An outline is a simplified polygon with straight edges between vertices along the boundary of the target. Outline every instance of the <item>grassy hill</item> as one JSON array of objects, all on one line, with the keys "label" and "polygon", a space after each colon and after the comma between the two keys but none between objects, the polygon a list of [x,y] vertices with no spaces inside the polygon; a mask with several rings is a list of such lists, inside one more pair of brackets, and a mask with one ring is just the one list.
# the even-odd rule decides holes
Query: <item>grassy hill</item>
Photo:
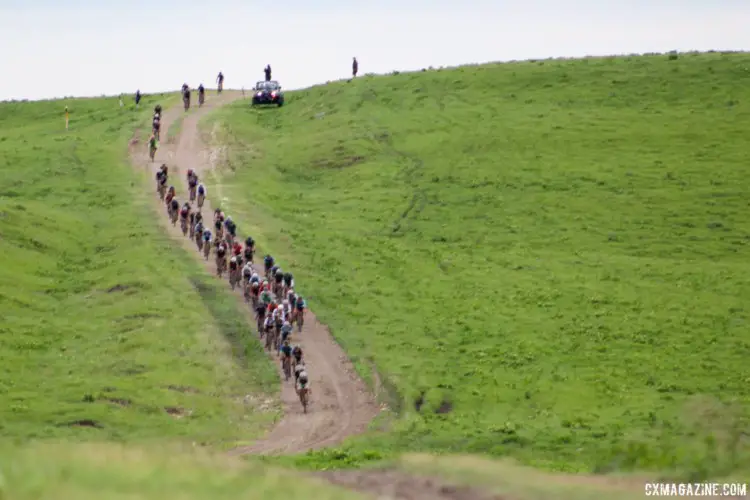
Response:
[{"label": "grassy hill", "polygon": [[187,500],[218,500],[262,498],[272,500],[280,500],[308,495],[312,498],[327,500],[359,500],[367,497],[322,482],[299,477],[290,482],[291,472],[278,469],[270,469],[260,464],[189,448],[149,446],[141,447],[96,443],[74,445],[58,443],[36,443],[30,446],[0,446],[0,500],[51,500],[66,499],[89,500],[114,499],[160,500],[166,498],[177,498]]},{"label": "grassy hill", "polygon": [[[235,311],[228,309],[221,286],[197,271],[186,259],[186,253],[170,245],[157,225],[141,176],[126,163],[127,144],[136,126],[145,123],[156,100],[152,97],[139,112],[119,107],[117,99],[93,99],[0,105],[0,251],[6,264],[0,269],[1,353],[3,359],[0,377],[0,429],[3,435],[27,438],[117,439],[170,439],[190,436],[191,440],[215,445],[255,436],[275,417],[275,412],[257,412],[242,400],[252,394],[260,401],[277,390],[276,376]],[[63,105],[71,106],[70,131],[64,131]]]},{"label": "grassy hill", "polygon": [[[153,217],[150,187],[126,162],[127,145],[135,127],[147,122],[155,98],[148,98],[142,111],[120,109],[116,98],[0,104],[0,256],[0,436],[0,499],[77,498],[234,498],[257,495],[272,499],[312,493],[315,498],[348,499],[360,496],[300,479],[290,484],[287,472],[271,470],[261,465],[204,454],[202,447],[217,449],[258,436],[279,413],[273,404],[279,378],[238,313],[223,284],[202,273],[181,248],[169,242]],[[70,131],[64,131],[63,106],[70,106]],[[165,106],[178,101],[172,96],[160,100]]]},{"label": "grassy hill", "polygon": [[336,458],[364,451],[440,450],[510,455],[527,463],[564,470],[602,471],[644,468],[699,478],[747,470],[750,460],[746,430],[750,415],[750,341],[748,329],[750,219],[748,212],[750,124],[749,55],[712,53],[526,62],[465,67],[344,81],[289,94],[286,107],[251,111],[246,100],[224,110],[205,126],[215,142],[230,145],[219,191],[230,199],[231,215],[304,284],[301,292],[370,380],[377,371],[399,415],[379,431],[349,444]]}]

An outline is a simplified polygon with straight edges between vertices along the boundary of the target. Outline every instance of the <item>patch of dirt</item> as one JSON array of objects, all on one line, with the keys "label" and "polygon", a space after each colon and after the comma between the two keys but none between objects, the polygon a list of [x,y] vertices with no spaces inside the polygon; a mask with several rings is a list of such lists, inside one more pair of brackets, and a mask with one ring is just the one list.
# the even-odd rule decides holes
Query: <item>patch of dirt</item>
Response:
[{"label": "patch of dirt", "polygon": [[185,386],[169,385],[167,389],[178,392],[185,393],[190,393],[197,394],[201,392],[197,389],[189,386]]},{"label": "patch of dirt", "polygon": [[107,290],[107,293],[113,293],[127,290],[130,286],[119,284],[112,287]]},{"label": "patch of dirt", "polygon": [[390,469],[371,469],[367,470],[342,470],[321,472],[316,475],[340,486],[370,494],[374,494],[383,499],[404,500],[508,500],[508,499],[472,487],[451,485],[437,478],[413,475]]},{"label": "patch of dirt", "polygon": [[97,428],[101,429],[103,426],[97,422],[91,419],[80,419],[82,420],[77,420],[63,424],[72,427],[86,427]]},{"label": "patch of dirt", "polygon": [[111,398],[107,397],[105,398],[100,398],[103,400],[122,407],[127,407],[131,405],[132,401],[126,398]]},{"label": "patch of dirt", "polygon": [[[340,346],[334,341],[327,328],[317,321],[314,314],[308,310],[303,334],[294,334],[294,341],[301,343],[311,375],[312,397],[308,413],[304,414],[291,382],[282,382],[281,401],[285,415],[264,438],[252,445],[240,447],[229,452],[233,455],[255,454],[297,453],[338,444],[349,436],[363,432],[379,411],[375,398],[357,375],[350,361]],[[169,163],[170,175],[177,190],[177,200],[183,200],[187,192],[187,179],[177,173],[193,168],[207,185],[208,191],[220,200],[219,188],[208,183],[211,166],[223,157],[224,147],[208,148],[202,143],[198,127],[199,120],[214,109],[242,97],[239,91],[226,91],[220,95],[208,95],[203,108],[191,108],[187,113],[179,106],[166,111],[163,116],[161,133],[164,137],[177,117],[183,117],[178,139],[173,145],[163,144],[157,152],[155,162],[150,162],[145,145],[130,150],[133,166],[139,169],[148,168],[153,176],[161,163]],[[181,243],[196,258],[196,265],[203,265],[209,273],[216,275],[213,259],[206,261],[198,253],[192,241],[182,235],[180,229],[169,224],[153,187],[148,185],[154,194],[154,213],[167,233],[176,241]],[[239,287],[234,293],[244,311],[250,328],[255,332],[255,321],[243,300]],[[214,212],[209,198],[204,204],[202,212],[208,216]],[[269,354],[278,368],[281,381],[283,377],[276,355]],[[239,226],[238,239],[243,242],[247,235]],[[263,255],[264,251],[260,248],[256,254]]]},{"label": "patch of dirt", "polygon": [[440,414],[446,414],[451,412],[453,408],[452,402],[448,401],[443,401],[439,407],[435,410],[435,413]]},{"label": "patch of dirt", "polygon": [[192,410],[187,410],[183,408],[179,407],[167,406],[169,407],[164,407],[165,412],[171,416],[179,419],[188,416],[192,416]]}]

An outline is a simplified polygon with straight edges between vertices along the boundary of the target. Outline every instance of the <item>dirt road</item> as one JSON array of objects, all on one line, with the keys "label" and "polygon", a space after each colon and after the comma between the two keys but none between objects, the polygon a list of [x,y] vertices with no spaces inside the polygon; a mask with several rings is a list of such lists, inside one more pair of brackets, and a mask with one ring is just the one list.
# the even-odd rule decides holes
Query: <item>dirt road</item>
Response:
[{"label": "dirt road", "polygon": [[[293,453],[335,445],[347,437],[364,431],[379,409],[372,394],[357,375],[347,356],[331,336],[326,327],[318,322],[312,312],[308,310],[303,333],[294,333],[294,341],[301,343],[311,379],[311,403],[308,413],[304,414],[291,382],[282,382],[281,397],[284,409],[283,417],[269,434],[253,445],[234,449],[229,453],[236,455],[252,453],[257,454]],[[185,173],[192,167],[207,187],[208,196],[202,211],[208,221],[212,220],[213,208],[210,196],[216,196],[217,190],[211,186],[207,170],[210,147],[202,143],[198,127],[199,120],[212,110],[241,98],[241,92],[225,91],[220,97],[211,92],[202,108],[192,108],[186,113],[180,104],[164,112],[161,131],[162,141],[154,163],[149,162],[145,137],[140,137],[138,142],[131,144],[131,159],[136,168],[149,170],[152,179],[161,163],[168,163],[171,183],[176,187],[178,200],[185,200],[188,189]],[[198,253],[194,244],[175,227],[168,223],[164,208],[154,193],[157,216],[171,237],[185,245],[196,260],[196,264],[205,266],[210,273],[215,274],[215,264],[211,257],[207,262]],[[167,144],[168,130],[179,116],[183,116],[181,128],[174,144]],[[246,311],[250,328],[256,332],[255,322],[238,289],[235,293]],[[248,235],[242,231],[242,225],[238,223],[238,235],[242,242]],[[279,365],[275,354],[270,354],[274,362]],[[300,283],[300,289],[304,291],[306,284]],[[149,122],[143,125],[147,134]],[[279,366],[280,381],[283,375]]]},{"label": "dirt road", "polygon": [[[231,450],[231,455],[295,453],[335,445],[350,436],[364,431],[380,409],[371,393],[355,372],[347,356],[331,336],[326,327],[318,322],[312,312],[308,311],[303,333],[293,335],[303,348],[311,377],[312,398],[308,414],[304,415],[291,383],[285,383],[275,354],[269,355],[278,366],[284,412],[283,417],[265,437],[252,445]],[[141,170],[146,169],[152,179],[160,164],[168,163],[171,183],[176,187],[178,200],[186,199],[187,183],[184,173],[193,168],[206,185],[209,195],[202,212],[210,222],[213,212],[211,196],[217,196],[217,189],[210,184],[208,172],[211,147],[202,143],[198,127],[199,120],[212,110],[241,98],[241,92],[226,91],[219,97],[212,93],[202,108],[194,108],[185,113],[180,105],[166,111],[162,120],[162,142],[154,163],[149,162],[147,151],[148,122],[144,123],[141,136],[132,142],[130,150],[133,166]],[[396,470],[368,469],[332,471],[312,474],[338,485],[372,495],[379,499],[408,500],[497,500],[504,498],[473,487],[454,486],[440,478],[419,476]],[[165,209],[154,192],[154,208],[156,216],[170,237],[184,246],[195,259],[196,265],[203,265],[209,273],[215,274],[214,259],[205,261],[198,252],[193,242],[183,236],[178,225],[174,228],[167,220]],[[250,330],[255,331],[254,317],[238,290],[234,293],[244,311]],[[182,116],[181,130],[170,145],[166,139],[171,126]],[[246,236],[240,224],[238,235],[243,242]],[[304,291],[305,282],[299,288]]]},{"label": "dirt road", "polygon": [[[274,428],[261,440],[250,446],[236,448],[230,451],[230,455],[295,453],[335,445],[349,436],[363,432],[380,409],[371,393],[355,372],[347,356],[331,336],[326,327],[318,322],[312,312],[308,311],[304,329],[301,335],[295,333],[295,339],[302,345],[311,377],[312,398],[308,414],[303,413],[291,383],[283,382],[283,375],[275,354],[270,355],[279,370],[284,415]],[[135,168],[147,169],[152,179],[161,163],[168,163],[171,182],[177,189],[177,199],[186,200],[187,184],[185,173],[192,167],[207,186],[208,197],[201,212],[210,222],[213,212],[210,196],[217,196],[217,189],[208,182],[210,146],[202,143],[198,127],[198,121],[213,109],[241,98],[240,92],[225,91],[221,97],[209,95],[203,107],[184,112],[180,105],[165,112],[162,121],[162,142],[154,163],[149,162],[145,137],[131,143],[131,158]],[[335,484],[371,495],[379,499],[408,500],[487,500],[499,498],[472,488],[455,487],[436,478],[426,478],[393,471],[372,470],[366,471],[353,470],[314,474]],[[167,220],[165,209],[154,192],[154,209],[166,232],[193,255],[197,265],[203,265],[210,274],[215,274],[214,259],[205,261],[198,252],[193,242],[183,236],[178,225],[174,228]],[[171,145],[167,143],[168,129],[183,115],[180,132]],[[235,294],[246,314],[249,327],[255,332],[255,322],[238,289]],[[244,241],[246,235],[238,223],[238,236]],[[305,284],[301,283],[300,289],[304,290]],[[228,289],[228,281],[223,277]]]}]

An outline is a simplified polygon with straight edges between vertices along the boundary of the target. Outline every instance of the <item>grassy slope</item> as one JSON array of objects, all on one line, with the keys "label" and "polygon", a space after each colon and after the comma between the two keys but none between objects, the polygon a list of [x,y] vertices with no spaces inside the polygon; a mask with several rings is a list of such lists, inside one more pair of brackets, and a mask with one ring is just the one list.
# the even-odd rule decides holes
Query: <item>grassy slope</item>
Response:
[{"label": "grassy slope", "polygon": [[[278,388],[277,375],[247,329],[224,285],[198,271],[182,250],[168,241],[155,223],[143,181],[125,162],[125,147],[135,126],[148,121],[149,98],[142,112],[118,108],[116,98],[0,105],[0,255],[4,256],[0,273],[0,434],[18,443],[0,442],[0,499],[65,498],[213,499],[247,497],[286,498],[312,492],[315,498],[338,499],[360,498],[349,492],[305,480],[288,481],[288,473],[259,465],[205,454],[193,446],[203,444],[218,447],[253,438],[277,413],[260,409]],[[71,130],[64,132],[61,111],[66,103],[71,109]],[[70,425],[81,420],[92,420],[98,427]],[[170,415],[164,408],[184,409],[184,415]],[[122,445],[80,441],[122,441]],[[161,100],[165,106],[177,100],[171,97]]]},{"label": "grassy slope", "polygon": [[[133,439],[186,439],[219,445],[254,436],[275,416],[275,412],[258,412],[242,401],[245,395],[272,395],[277,389],[276,376],[220,285],[196,270],[184,252],[171,245],[157,226],[150,208],[151,193],[125,161],[126,145],[136,124],[146,123],[154,102],[147,101],[141,112],[118,108],[116,98],[0,105],[0,253],[4,258],[0,273],[0,434],[22,438]],[[63,130],[62,104],[71,105],[71,130]],[[71,425],[78,420],[94,420],[101,428]],[[167,406],[191,415],[183,419],[166,413]]]},{"label": "grassy slope", "polygon": [[[749,94],[745,81],[750,55],[704,54],[671,59],[661,56],[513,63],[361,79],[336,83],[290,94],[285,108],[253,111],[242,101],[215,118],[229,125],[220,139],[232,145],[223,192],[230,195],[232,212],[284,266],[293,269],[313,309],[327,323],[366,375],[373,364],[402,397],[401,416],[387,435],[363,439],[350,446],[350,451],[428,449],[510,454],[530,463],[561,469],[603,470],[637,468],[675,470],[696,477],[725,474],[750,465],[747,440],[736,436],[750,415],[747,317],[750,221],[747,217]],[[425,400],[417,413],[414,401]]]},{"label": "grassy slope", "polygon": [[297,477],[291,482],[289,472],[266,468],[258,464],[193,450],[149,447],[144,448],[97,444],[75,445],[37,444],[30,447],[0,447],[0,499],[16,500],[99,499],[158,500],[169,498],[189,500],[255,498],[274,500],[304,496],[325,500],[356,500],[364,497],[331,486]]}]

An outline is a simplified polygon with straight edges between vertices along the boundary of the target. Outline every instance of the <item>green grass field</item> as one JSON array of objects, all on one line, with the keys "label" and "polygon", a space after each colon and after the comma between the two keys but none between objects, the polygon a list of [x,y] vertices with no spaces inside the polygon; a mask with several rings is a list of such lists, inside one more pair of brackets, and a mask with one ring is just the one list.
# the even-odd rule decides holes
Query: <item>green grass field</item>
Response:
[{"label": "green grass field", "polygon": [[324,483],[297,477],[291,482],[289,472],[202,451],[175,447],[164,448],[155,446],[137,447],[112,444],[82,444],[38,443],[28,447],[12,446],[0,447],[0,500],[46,500],[71,499],[84,500],[117,499],[159,500],[170,498],[189,500],[256,498],[279,500],[304,496],[325,500],[357,500],[365,497]]},{"label": "green grass field", "polygon": [[387,454],[408,450],[477,452],[517,458],[525,463],[561,470],[603,471],[645,469],[694,478],[725,475],[750,468],[747,428],[750,418],[750,346],[746,309],[750,296],[747,130],[750,126],[750,55],[713,53],[525,62],[361,78],[289,93],[285,107],[253,110],[243,100],[213,116],[224,129],[213,139],[231,145],[220,189],[231,199],[231,215],[286,267],[292,270],[311,306],[347,350],[368,380],[377,368],[399,417],[337,451],[307,457],[318,465],[370,450]]},{"label": "green grass field", "polygon": [[[220,284],[197,269],[186,253],[170,243],[158,225],[151,204],[151,186],[127,162],[127,145],[136,125],[148,124],[149,111],[157,100],[149,98],[141,111],[119,108],[117,98],[0,105],[0,251],[4,264],[0,270],[0,366],[0,435],[24,439],[45,438],[130,441],[183,440],[221,447],[259,435],[278,414],[278,409],[257,410],[278,391],[277,376]],[[64,131],[63,104],[71,108],[70,131]],[[163,104],[177,101],[171,96]]]},{"label": "green grass field", "polygon": [[[225,286],[200,271],[180,247],[168,241],[155,219],[150,201],[152,181],[135,172],[127,162],[127,143],[136,127],[146,123],[155,98],[147,98],[143,112],[118,108],[118,98],[0,104],[0,252],[4,264],[0,269],[0,487],[0,499],[156,499],[285,498],[307,494],[323,499],[355,499],[361,496],[313,480],[288,481],[290,472],[206,452],[203,447],[216,450],[257,437],[279,413],[274,403],[279,378],[247,328]],[[71,106],[70,131],[64,131],[63,105]],[[166,105],[178,101],[171,95],[159,101]]]}]

